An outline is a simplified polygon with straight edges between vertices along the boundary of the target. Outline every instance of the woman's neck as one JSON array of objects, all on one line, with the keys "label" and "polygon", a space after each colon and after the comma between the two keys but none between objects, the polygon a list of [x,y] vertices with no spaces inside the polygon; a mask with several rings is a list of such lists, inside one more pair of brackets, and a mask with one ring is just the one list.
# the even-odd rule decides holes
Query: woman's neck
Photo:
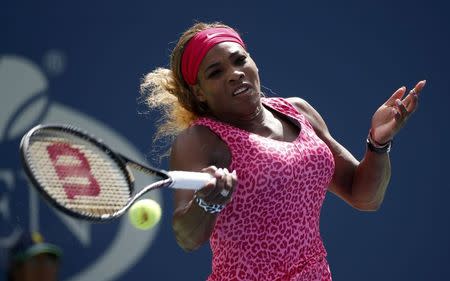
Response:
[{"label": "woman's neck", "polygon": [[222,120],[219,118],[215,118],[221,121],[232,125],[236,127],[253,133],[263,135],[268,133],[266,132],[270,129],[273,122],[273,114],[269,110],[264,107],[262,103],[258,106],[257,106],[254,112],[248,115],[242,116],[238,116],[237,118]]}]

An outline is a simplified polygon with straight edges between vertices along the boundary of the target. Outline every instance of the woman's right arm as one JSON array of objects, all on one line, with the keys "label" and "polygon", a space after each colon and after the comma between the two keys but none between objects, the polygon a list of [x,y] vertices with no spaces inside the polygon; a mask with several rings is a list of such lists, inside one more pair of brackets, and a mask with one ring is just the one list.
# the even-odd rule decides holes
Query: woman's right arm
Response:
[{"label": "woman's right arm", "polygon": [[[196,192],[189,190],[175,190],[174,195],[174,212],[172,225],[177,242],[184,250],[189,251],[195,250],[208,240],[213,230],[218,214],[212,214],[207,212],[196,203],[195,198],[200,197],[206,204],[217,204],[224,205],[229,202],[237,181],[235,174],[229,172],[225,169],[218,169],[216,166],[226,167],[216,160],[214,156],[221,147],[220,143],[215,135],[206,128],[199,126],[193,126],[184,131],[177,137],[172,146],[170,158],[170,170],[201,171],[207,172],[216,177],[208,183],[202,188]],[[225,197],[220,194],[224,189],[230,193]]]}]

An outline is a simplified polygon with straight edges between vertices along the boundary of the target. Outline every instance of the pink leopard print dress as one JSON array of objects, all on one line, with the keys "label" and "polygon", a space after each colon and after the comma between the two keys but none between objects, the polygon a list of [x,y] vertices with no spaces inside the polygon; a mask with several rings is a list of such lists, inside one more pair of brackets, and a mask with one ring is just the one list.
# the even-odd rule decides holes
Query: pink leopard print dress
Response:
[{"label": "pink leopard print dress", "polygon": [[301,130],[297,138],[292,142],[277,141],[248,132],[224,123],[207,118],[199,118],[194,125],[202,125],[207,127],[221,138],[228,146],[232,156],[230,170],[236,170],[238,177],[238,185],[233,195],[233,199],[219,215],[210,240],[213,257],[211,274],[207,281],[242,280],[266,281],[285,280],[328,280],[332,280],[319,230],[319,219],[321,207],[334,170],[333,155],[327,146],[315,133],[309,122],[286,100],[279,98],[263,98],[263,105],[293,119],[300,124]]}]

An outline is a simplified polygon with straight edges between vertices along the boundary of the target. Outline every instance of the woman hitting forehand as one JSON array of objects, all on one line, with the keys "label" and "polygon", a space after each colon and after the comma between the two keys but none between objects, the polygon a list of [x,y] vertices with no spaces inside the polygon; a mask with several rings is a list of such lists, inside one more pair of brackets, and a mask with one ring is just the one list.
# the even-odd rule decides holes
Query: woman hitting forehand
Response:
[{"label": "woman hitting forehand", "polygon": [[212,271],[207,280],[332,280],[319,230],[319,216],[326,191],[331,191],[358,210],[376,210],[382,202],[390,176],[389,150],[393,138],[417,107],[418,96],[426,81],[420,81],[405,97],[406,87],[401,87],[382,105],[378,108],[373,116],[367,140],[367,151],[360,162],[331,136],[323,119],[307,102],[299,98],[265,98],[261,93],[258,69],[239,34],[227,25],[197,23],[181,36],[171,55],[171,70],[158,68],[146,76],[141,86],[150,107],[163,108],[166,119],[159,131],[163,135],[176,136],[171,149],[170,168],[176,170],[206,171],[214,175],[215,179],[196,192],[176,190],[173,227],[178,244],[185,250],[193,250],[209,240],[212,251]]}]

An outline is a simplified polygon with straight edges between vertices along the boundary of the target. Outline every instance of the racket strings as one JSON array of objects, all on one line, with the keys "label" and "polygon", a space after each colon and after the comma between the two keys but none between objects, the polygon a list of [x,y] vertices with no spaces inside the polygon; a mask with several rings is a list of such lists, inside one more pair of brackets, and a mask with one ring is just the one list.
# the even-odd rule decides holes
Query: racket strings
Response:
[{"label": "racket strings", "polygon": [[26,157],[31,170],[39,184],[49,196],[62,206],[83,215],[98,217],[119,211],[127,204],[131,196],[130,186],[127,178],[119,164],[113,160],[111,156],[89,141],[77,136],[68,133],[53,131],[48,133],[42,132],[31,137]]}]

